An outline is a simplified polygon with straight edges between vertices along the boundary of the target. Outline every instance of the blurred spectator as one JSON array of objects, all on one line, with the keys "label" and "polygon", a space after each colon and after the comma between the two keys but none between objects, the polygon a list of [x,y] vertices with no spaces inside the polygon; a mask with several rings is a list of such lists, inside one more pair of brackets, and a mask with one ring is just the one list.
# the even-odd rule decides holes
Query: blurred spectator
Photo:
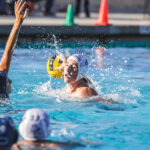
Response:
[{"label": "blurred spectator", "polygon": [[66,13],[68,5],[67,7],[67,5],[63,7],[62,6],[59,10],[58,8],[58,12]]},{"label": "blurred spectator", "polygon": [[0,15],[5,15],[6,13],[6,4],[5,0],[0,0]]},{"label": "blurred spectator", "polygon": [[53,6],[54,0],[46,0],[45,11],[45,15],[54,16],[54,12],[52,12],[52,8]]},{"label": "blurred spectator", "polygon": [[104,53],[105,49],[103,48],[96,48],[95,51],[96,56],[96,60],[97,64],[96,62],[96,68],[102,68],[104,65],[103,61]]},{"label": "blurred spectator", "polygon": [[144,13],[146,14],[150,14],[150,0],[144,0]]},{"label": "blurred spectator", "polygon": [[12,119],[10,119],[12,118],[4,115],[0,115],[0,150],[5,150],[3,149],[7,150],[11,149],[11,146],[15,143],[17,142],[18,137],[18,133],[16,129],[15,125]]},{"label": "blurred spectator", "polygon": [[[14,1],[16,0],[0,0],[0,15],[14,15]],[[7,11],[6,12],[6,10],[7,10]]]},{"label": "blurred spectator", "polygon": [[34,9],[34,2],[30,1],[27,1],[27,6],[29,10],[29,12],[32,12]]},{"label": "blurred spectator", "polygon": [[[86,16],[86,17],[90,17],[89,6],[89,0],[84,0],[84,8]],[[76,5],[75,12],[75,16],[79,16],[80,10],[81,0],[76,0]]]},{"label": "blurred spectator", "polygon": [[7,11],[7,15],[14,15],[14,4],[15,0],[6,0],[6,1],[7,6],[6,4]]}]

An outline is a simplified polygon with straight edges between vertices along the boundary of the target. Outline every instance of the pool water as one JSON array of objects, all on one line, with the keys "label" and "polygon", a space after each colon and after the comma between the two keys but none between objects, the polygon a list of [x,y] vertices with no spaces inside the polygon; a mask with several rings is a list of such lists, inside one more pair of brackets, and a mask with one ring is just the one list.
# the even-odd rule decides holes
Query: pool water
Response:
[{"label": "pool water", "polygon": [[[14,120],[18,128],[22,116],[27,109],[34,108],[40,108],[45,110],[51,118],[51,133],[48,138],[55,141],[78,143],[83,144],[83,147],[77,147],[73,149],[85,150],[83,149],[97,150],[101,149],[106,150],[119,150],[124,149],[133,150],[150,149],[150,143],[150,91],[150,48],[139,47],[129,48],[125,47],[117,48],[103,48],[99,45],[92,42],[87,43],[74,43],[74,45],[65,43],[58,47],[65,55],[70,55],[76,53],[82,53],[86,55],[89,61],[89,69],[87,73],[87,76],[93,83],[100,96],[107,99],[112,99],[118,103],[116,104],[105,104],[98,102],[90,102],[89,99],[67,99],[64,94],[60,94],[62,89],[65,85],[63,79],[59,79],[50,78],[46,70],[46,65],[48,58],[56,53],[56,49],[53,45],[53,43],[49,43],[47,47],[38,48],[33,46],[26,48],[16,48],[12,61],[9,75],[13,82],[13,91],[10,97],[11,102],[5,105],[0,106],[0,114],[6,114],[11,116]],[[4,48],[0,49],[0,55],[2,55]]]}]

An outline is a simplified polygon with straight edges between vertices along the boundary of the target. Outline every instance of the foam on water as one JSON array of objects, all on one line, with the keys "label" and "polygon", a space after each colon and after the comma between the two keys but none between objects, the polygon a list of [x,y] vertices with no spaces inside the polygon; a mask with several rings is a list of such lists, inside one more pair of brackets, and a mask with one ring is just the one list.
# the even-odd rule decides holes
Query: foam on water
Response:
[{"label": "foam on water", "polygon": [[[118,104],[126,104],[130,106],[133,105],[134,107],[139,105],[136,99],[128,99],[127,96],[130,93],[124,95],[122,93],[122,95],[117,93],[115,94],[102,94],[102,91],[100,95],[87,98],[75,98],[67,96],[66,91],[65,93],[64,89],[60,89],[54,90],[50,85],[50,81],[49,81],[45,83],[41,85],[43,86],[38,86],[34,91],[38,93],[39,94],[44,95],[48,97],[54,97],[56,98],[56,102],[61,103],[64,101],[76,102],[80,102],[87,103],[96,102],[95,100],[101,98],[105,98],[103,99],[108,100],[112,99],[117,105],[113,104],[112,105],[108,104],[105,104],[100,107],[103,109],[112,110],[112,109],[119,110],[123,110],[127,108],[127,106],[123,106],[122,109]],[[135,97],[141,97],[141,93],[140,95],[139,91],[131,89],[132,92],[131,93]],[[102,102],[97,102],[99,103],[101,103]],[[104,106],[105,105],[105,108]]]},{"label": "foam on water", "polygon": [[9,99],[5,98],[4,100],[4,98],[0,98],[0,106],[4,106],[10,104],[11,103]]}]

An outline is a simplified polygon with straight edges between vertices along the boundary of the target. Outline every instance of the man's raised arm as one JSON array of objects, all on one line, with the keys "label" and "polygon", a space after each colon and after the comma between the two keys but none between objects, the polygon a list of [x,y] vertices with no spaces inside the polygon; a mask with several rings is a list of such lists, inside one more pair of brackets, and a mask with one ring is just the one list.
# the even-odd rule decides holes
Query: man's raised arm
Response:
[{"label": "man's raised arm", "polygon": [[5,50],[0,63],[0,71],[3,71],[7,73],[5,74],[8,74],[11,61],[12,56],[15,48],[19,33],[19,31],[24,19],[25,19],[28,13],[27,4],[26,6],[26,1],[24,0],[19,0],[15,2],[15,15],[16,17],[15,22],[11,31],[5,47]]}]

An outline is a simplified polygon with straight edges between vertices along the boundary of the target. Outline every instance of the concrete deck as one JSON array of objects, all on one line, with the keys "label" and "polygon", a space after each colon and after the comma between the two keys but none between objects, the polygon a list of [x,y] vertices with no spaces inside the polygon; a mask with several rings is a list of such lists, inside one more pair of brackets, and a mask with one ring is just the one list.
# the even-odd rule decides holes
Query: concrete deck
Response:
[{"label": "concrete deck", "polygon": [[[79,16],[81,17],[75,17],[75,26],[62,26],[62,25],[65,21],[65,14],[60,13],[55,15],[57,16],[55,17],[49,17],[39,16],[41,17],[34,16],[30,16],[25,20],[22,28],[20,34],[20,40],[26,41],[41,41],[41,38],[45,40],[50,39],[51,35],[55,35],[62,39],[63,40],[69,40],[73,39],[77,40],[97,40],[101,41],[112,40],[134,40],[139,41],[143,40],[150,41],[150,17],[142,14],[127,14],[113,13],[109,14],[109,20],[110,26],[94,26],[93,24],[96,22],[98,14],[94,13],[91,14],[91,18],[85,18],[83,13]],[[2,41],[7,38],[13,24],[15,18],[10,16],[6,17],[1,16],[0,19],[0,37],[1,41]]]},{"label": "concrete deck", "polygon": [[[115,26],[135,26],[150,25],[150,16],[146,15],[147,14],[143,14],[123,13],[110,13],[109,16],[109,20],[110,24],[114,25]],[[61,26],[65,21],[65,13],[57,13],[55,17],[49,17],[41,16],[43,15],[36,17],[38,16],[28,16],[28,18],[24,21],[24,25],[44,26]],[[86,26],[93,26],[94,22],[96,22],[98,15],[97,13],[91,13],[91,17],[89,18],[85,18],[83,13],[79,16],[81,17],[75,17],[75,23],[79,25]],[[9,25],[14,23],[14,19],[16,19],[12,16],[0,16],[0,25]]]}]

